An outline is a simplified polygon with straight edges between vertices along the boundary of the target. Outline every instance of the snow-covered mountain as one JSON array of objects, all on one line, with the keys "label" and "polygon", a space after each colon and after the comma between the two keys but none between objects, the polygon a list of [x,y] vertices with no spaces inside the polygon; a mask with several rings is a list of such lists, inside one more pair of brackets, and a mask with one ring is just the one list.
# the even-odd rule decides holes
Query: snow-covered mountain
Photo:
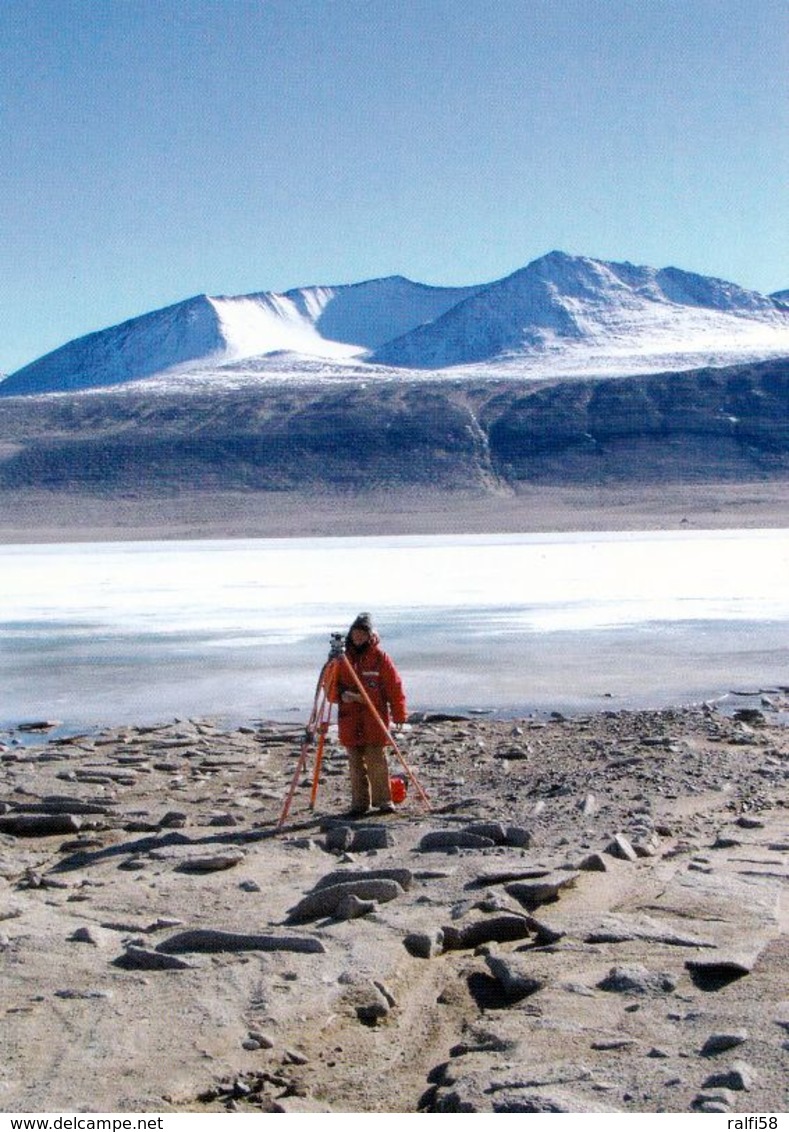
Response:
[{"label": "snow-covered mountain", "polygon": [[723,281],[668,268],[657,269],[624,263],[610,263],[553,252],[462,302],[430,325],[422,326],[375,351],[372,359],[390,365],[425,368],[463,366],[495,359],[512,364],[523,358],[559,359],[595,355],[609,359],[681,355],[697,356],[721,351],[746,349],[786,351],[789,346],[789,321],[784,311],[770,298]]},{"label": "snow-covered mountain", "polygon": [[196,382],[219,387],[276,379],[315,381],[333,377],[491,377],[614,376],[749,361],[789,354],[789,308],[780,295],[768,297],[727,282],[670,268],[656,269],[552,252],[502,280],[471,287],[434,288],[397,276],[354,284],[215,298],[202,295],[70,342],[0,382],[0,395],[89,389],[148,379],[171,388]]},{"label": "snow-covered mountain", "polygon": [[290,356],[296,369],[299,358],[343,362],[361,356],[426,321],[431,321],[476,291],[474,287],[443,288],[426,286],[398,276],[350,285],[296,289],[283,293],[263,293],[233,297],[200,295],[72,341],[15,372],[0,385],[0,395],[69,391],[121,384],[153,376],[211,372],[246,358]]}]

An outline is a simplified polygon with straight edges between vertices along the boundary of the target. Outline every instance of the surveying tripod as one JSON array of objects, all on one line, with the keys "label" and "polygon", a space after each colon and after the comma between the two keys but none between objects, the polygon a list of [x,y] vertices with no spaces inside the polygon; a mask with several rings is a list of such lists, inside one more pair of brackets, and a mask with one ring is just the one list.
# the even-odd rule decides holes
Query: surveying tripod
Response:
[{"label": "surveying tripod", "polygon": [[341,674],[349,677],[362,697],[362,701],[383,730],[397,757],[415,788],[426,809],[430,810],[429,800],[417,778],[403,756],[390,731],[386,726],[363,684],[344,652],[344,638],[342,633],[331,633],[330,638],[330,648],[328,657],[322,668],[318,678],[313,706],[306,728],[296,768],[282,809],[277,828],[281,829],[287,818],[298,781],[305,769],[311,748],[317,741],[309,807],[313,811],[317,796],[325,743],[331,720],[332,710],[338,698],[338,688]]}]

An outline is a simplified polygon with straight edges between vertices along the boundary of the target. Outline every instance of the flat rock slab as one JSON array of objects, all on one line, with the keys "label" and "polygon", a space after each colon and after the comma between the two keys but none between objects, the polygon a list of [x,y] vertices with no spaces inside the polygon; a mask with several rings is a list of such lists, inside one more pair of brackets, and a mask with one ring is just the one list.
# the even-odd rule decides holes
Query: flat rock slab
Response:
[{"label": "flat rock slab", "polygon": [[436,831],[423,835],[418,847],[421,852],[444,852],[459,849],[480,849],[493,848],[496,843],[492,838],[461,830],[447,830],[443,831]]},{"label": "flat rock slab", "polygon": [[404,889],[393,879],[364,879],[319,888],[309,894],[288,913],[287,921],[293,923],[305,922],[335,915],[338,907],[348,896],[354,896],[363,901],[388,902],[404,894]]},{"label": "flat rock slab", "polygon": [[553,868],[537,864],[532,866],[506,868],[487,871],[478,875],[475,879],[469,882],[468,887],[486,887],[511,883],[518,881],[530,881],[552,875]]},{"label": "flat rock slab", "polygon": [[175,867],[178,872],[195,873],[208,873],[232,868],[245,860],[246,855],[240,851],[236,851],[195,857],[184,860]]},{"label": "flat rock slab", "polygon": [[0,832],[22,837],[45,836],[79,832],[83,827],[80,818],[71,813],[17,813],[0,817]]},{"label": "flat rock slab", "polygon": [[527,918],[515,915],[500,915],[483,918],[459,928],[452,926],[443,926],[442,933],[444,950],[472,949],[490,942],[509,942],[521,940],[530,937],[531,931]]},{"label": "flat rock slab", "polygon": [[14,802],[14,810],[20,813],[55,814],[106,815],[113,812],[114,802],[94,802],[73,798],[53,796],[48,798],[44,798],[37,802],[22,803]]},{"label": "flat rock slab", "polygon": [[176,970],[189,969],[192,965],[174,955],[169,955],[145,948],[136,946],[128,946],[124,953],[113,961],[113,965],[124,969],[137,970]]},{"label": "flat rock slab", "polygon": [[321,941],[312,937],[282,936],[267,934],[252,934],[228,932],[211,929],[194,929],[179,933],[157,945],[156,952],[169,955],[192,952],[233,952],[253,950],[258,951],[283,951],[307,953],[324,953],[325,949]]},{"label": "flat rock slab", "polygon": [[606,916],[598,925],[588,928],[583,937],[586,943],[615,943],[636,940],[665,944],[671,946],[699,948],[716,948],[715,942],[690,933],[680,932],[667,925],[647,917],[619,915]]},{"label": "flat rock slab", "polygon": [[695,985],[702,989],[711,990],[721,989],[729,984],[751,973],[760,953],[756,951],[750,954],[732,955],[718,955],[688,960],[686,966]]},{"label": "flat rock slab", "polygon": [[322,877],[315,885],[313,891],[315,891],[340,884],[355,883],[362,881],[381,880],[393,880],[405,891],[411,888],[413,881],[413,873],[408,868],[385,868],[365,870],[335,870]]},{"label": "flat rock slab", "polygon": [[557,901],[562,890],[574,887],[579,876],[576,870],[566,872],[556,872],[545,877],[527,881],[520,881],[505,885],[505,891],[528,910],[533,910],[545,904]]}]

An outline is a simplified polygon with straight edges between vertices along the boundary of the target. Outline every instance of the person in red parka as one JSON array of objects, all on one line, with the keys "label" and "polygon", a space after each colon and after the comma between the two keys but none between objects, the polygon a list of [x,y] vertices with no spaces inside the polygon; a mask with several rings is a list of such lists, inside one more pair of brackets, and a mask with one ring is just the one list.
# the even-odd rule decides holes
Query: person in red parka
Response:
[{"label": "person in red parka", "polygon": [[387,731],[392,720],[397,726],[405,722],[407,716],[405,696],[400,676],[392,660],[380,647],[380,639],[374,628],[369,613],[360,613],[351,625],[345,640],[345,654],[381,719],[376,718],[349,673],[342,668],[333,694],[334,702],[338,703],[339,739],[348,752],[352,795],[351,810],[352,815],[362,815],[372,807],[382,812],[392,812],[393,807],[385,748],[391,741]]}]

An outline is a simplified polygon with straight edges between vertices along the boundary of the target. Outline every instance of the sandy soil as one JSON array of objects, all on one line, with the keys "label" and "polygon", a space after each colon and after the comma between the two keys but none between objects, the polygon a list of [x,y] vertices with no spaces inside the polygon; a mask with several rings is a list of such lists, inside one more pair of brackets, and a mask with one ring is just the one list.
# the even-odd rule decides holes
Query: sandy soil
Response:
[{"label": "sandy soil", "polygon": [[[743,697],[734,716],[709,708],[507,720],[431,716],[411,719],[400,752],[414,775],[406,801],[394,814],[349,820],[345,756],[330,737],[314,812],[308,806],[315,750],[297,774],[301,730],[255,721],[231,732],[209,721],[185,720],[79,736],[13,731],[0,737],[0,956],[4,986],[0,1109],[9,1112],[536,1112],[773,1112],[786,1110],[789,1061],[787,860],[789,856],[787,687]],[[296,789],[287,820],[278,828],[290,783]]]},{"label": "sandy soil", "polygon": [[473,494],[421,491],[361,495],[265,493],[185,493],[169,497],[111,497],[24,491],[0,494],[0,543],[179,538],[304,537],[316,536],[443,533],[494,533],[539,531],[673,529],[689,526],[699,529],[789,527],[789,489],[784,482],[673,484],[637,487],[527,487],[514,494]]}]

